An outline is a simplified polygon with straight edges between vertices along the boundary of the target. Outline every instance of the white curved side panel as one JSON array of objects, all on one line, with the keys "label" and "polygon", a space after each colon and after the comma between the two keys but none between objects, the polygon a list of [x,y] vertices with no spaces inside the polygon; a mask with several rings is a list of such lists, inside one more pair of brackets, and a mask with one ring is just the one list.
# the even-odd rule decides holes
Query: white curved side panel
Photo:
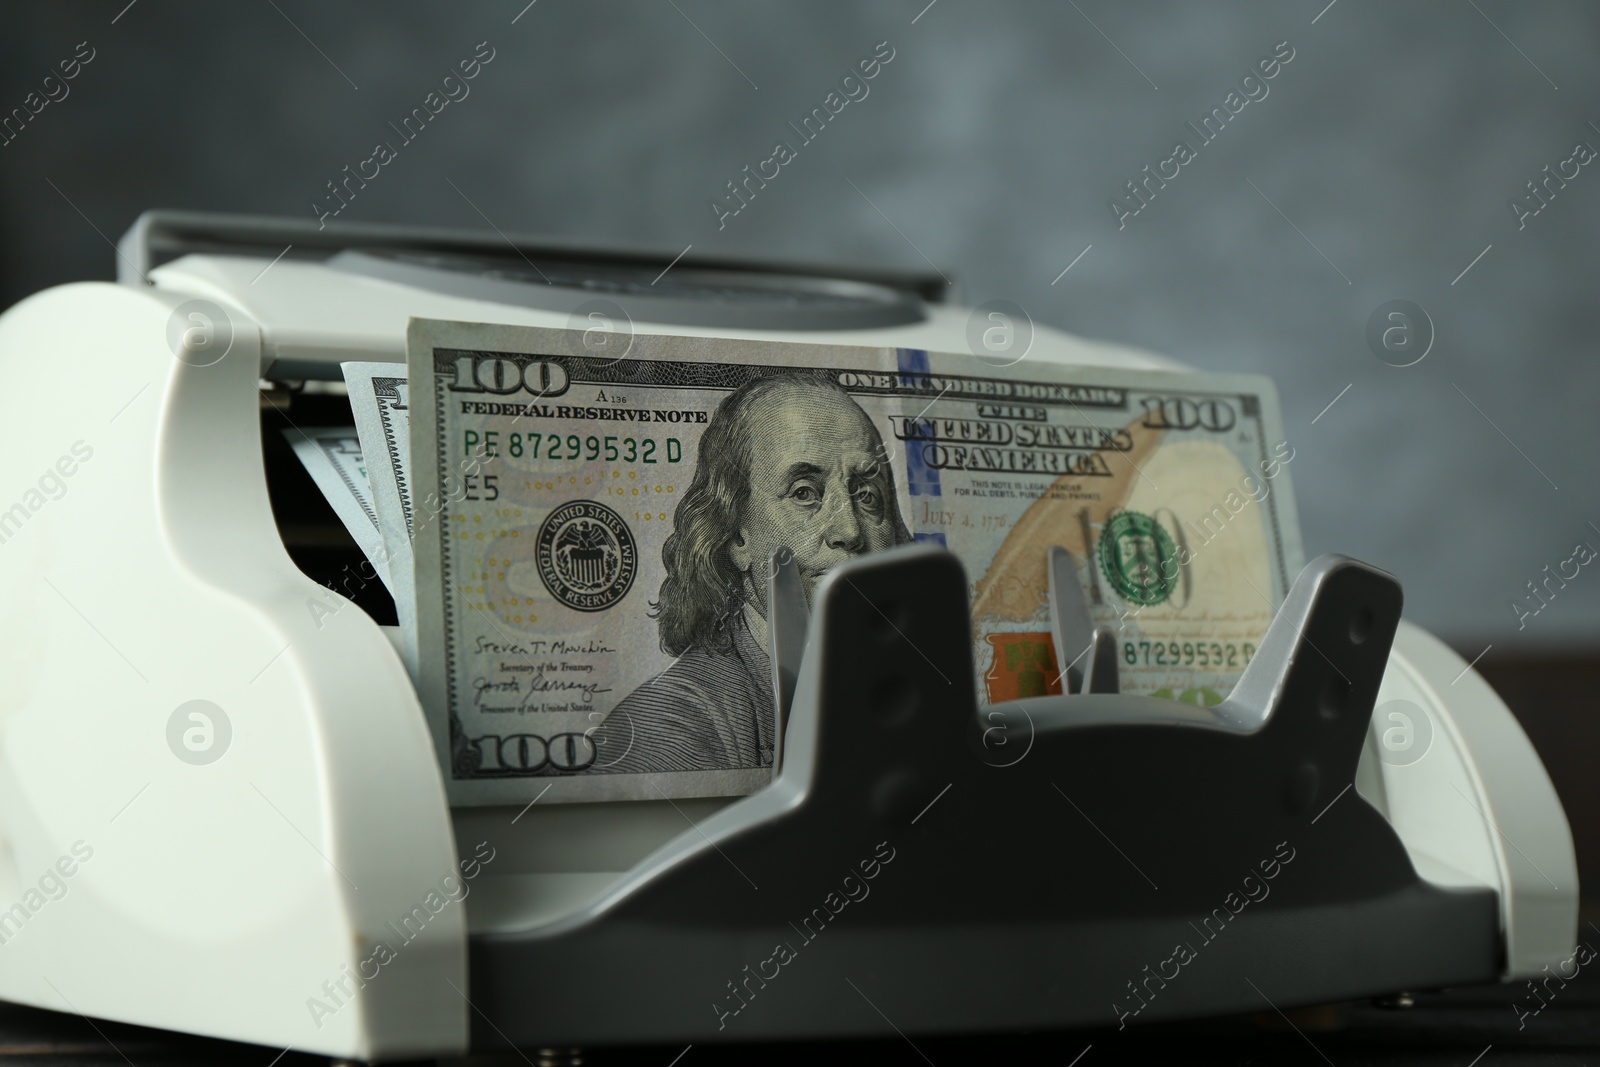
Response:
[{"label": "white curved side panel", "polygon": [[[1571,957],[1575,940],[1579,885],[1571,834],[1562,807],[1540,759],[1510,711],[1483,678],[1440,641],[1417,626],[1402,621],[1377,700],[1368,744],[1357,777],[1359,792],[1387,814],[1422,876],[1442,886],[1489,886],[1500,892],[1507,979],[1534,975]],[[1423,709],[1421,719],[1403,705],[1385,706],[1399,699]]]},{"label": "white curved side panel", "polygon": [[[284,551],[265,492],[258,410],[259,333],[243,314],[234,314],[234,346],[210,367],[177,360],[165,342],[175,294],[94,283],[65,286],[32,297],[0,317],[0,363],[6,383],[0,450],[6,457],[0,508],[0,996],[48,1008],[333,1055],[367,1057],[459,1052],[467,1043],[464,906],[427,895],[459,871],[442,785],[413,689],[387,638],[368,616],[299,573]],[[384,941],[395,954],[359,992],[349,976]],[[387,928],[412,914],[413,939]]]}]

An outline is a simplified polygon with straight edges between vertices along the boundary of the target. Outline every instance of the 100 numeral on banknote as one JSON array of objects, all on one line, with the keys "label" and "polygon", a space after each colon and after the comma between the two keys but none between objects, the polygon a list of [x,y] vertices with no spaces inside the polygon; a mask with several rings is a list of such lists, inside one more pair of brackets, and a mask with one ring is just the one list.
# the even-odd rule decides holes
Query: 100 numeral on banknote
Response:
[{"label": "100 numeral on banknote", "polygon": [[999,371],[968,356],[905,350],[641,335],[621,360],[591,357],[576,332],[413,320],[408,340],[412,480],[418,499],[439,501],[439,521],[416,533],[418,680],[455,803],[523,803],[550,785],[547,802],[748,793],[770,780],[774,748],[764,569],[774,549],[794,554],[808,597],[822,576],[850,558],[919,540],[956,552],[968,572],[980,701],[1060,692],[1061,671],[1049,635],[1046,553],[1053,544],[1073,552],[1094,621],[1116,627],[1124,689],[1214,704],[1237,680],[1302,560],[1274,394],[1264,378],[1119,371],[1038,363]]}]

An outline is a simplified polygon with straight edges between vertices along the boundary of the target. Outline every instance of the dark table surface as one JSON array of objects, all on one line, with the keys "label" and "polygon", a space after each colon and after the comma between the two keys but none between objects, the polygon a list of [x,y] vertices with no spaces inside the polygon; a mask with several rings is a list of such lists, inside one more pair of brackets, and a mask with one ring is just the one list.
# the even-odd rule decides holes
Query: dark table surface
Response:
[{"label": "dark table surface", "polygon": [[[1503,1067],[1518,1064],[1600,1064],[1600,982],[1585,969],[1555,993],[1540,1012],[1518,1018],[1533,1002],[1524,984],[1418,994],[1410,1009],[1395,1010],[1364,1003],[1181,1024],[956,1038],[889,1035],[874,1041],[792,1043],[784,1045],[692,1045],[585,1050],[583,1062],[600,1066],[699,1067],[711,1064],[812,1064],[844,1061],[945,1067],[969,1063],[1047,1063],[1061,1067],[1096,1067],[1103,1064],[1332,1065],[1339,1067],[1398,1064]],[[243,1067],[302,1067],[327,1061],[295,1052],[197,1038],[10,1005],[0,1005],[0,1063],[158,1067],[170,1064],[212,1064]],[[471,1063],[495,1067],[545,1063],[537,1049],[523,1055],[507,1052],[472,1058]]]},{"label": "dark table surface", "polygon": [[[748,1049],[693,1048],[677,1067],[691,1067],[690,1055],[700,1063],[816,1063],[832,1055],[861,1051],[882,1064],[1047,1063],[1061,1067],[1095,1067],[1107,1064],[1301,1065],[1348,1067],[1397,1064],[1503,1067],[1518,1064],[1600,1064],[1600,982],[1581,973],[1537,1015],[1519,1020],[1515,1009],[1522,984],[1417,995],[1415,1007],[1391,1011],[1365,1003],[1331,1006],[1326,1009],[1134,1028],[959,1039],[895,1039],[869,1043],[793,1046],[774,1056]],[[593,1063],[666,1064],[680,1049],[662,1050],[614,1060],[594,1058]]]}]

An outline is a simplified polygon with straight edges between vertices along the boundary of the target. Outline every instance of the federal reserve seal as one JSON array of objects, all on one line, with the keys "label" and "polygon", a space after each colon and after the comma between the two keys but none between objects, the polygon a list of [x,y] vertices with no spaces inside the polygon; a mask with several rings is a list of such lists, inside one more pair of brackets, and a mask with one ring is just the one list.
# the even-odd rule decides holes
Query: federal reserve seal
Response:
[{"label": "federal reserve seal", "polygon": [[573,501],[556,508],[539,528],[535,549],[535,560],[540,577],[550,594],[565,606],[584,612],[602,611],[618,603],[628,592],[637,571],[637,556],[634,538],[621,516],[607,506],[590,501]]},{"label": "federal reserve seal", "polygon": [[1123,511],[1111,517],[1106,524],[1098,543],[1098,555],[1101,568],[1111,588],[1126,601],[1143,606],[1158,604],[1168,600],[1177,582],[1179,564],[1171,535],[1152,517],[1137,512]]}]

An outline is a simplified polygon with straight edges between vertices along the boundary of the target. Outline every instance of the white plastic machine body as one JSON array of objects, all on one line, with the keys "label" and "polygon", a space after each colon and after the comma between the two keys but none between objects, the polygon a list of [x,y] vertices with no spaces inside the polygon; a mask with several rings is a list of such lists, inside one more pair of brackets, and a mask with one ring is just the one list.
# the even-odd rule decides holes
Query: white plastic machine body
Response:
[{"label": "white plastic machine body", "polygon": [[[259,379],[338,379],[341,360],[402,361],[409,316],[563,327],[569,314],[334,271],[321,262],[263,254],[189,254],[147,272],[149,284],[74,283],[36,294],[0,315],[0,365],[6,384],[0,534],[0,997],[50,1009],[366,1060],[462,1053],[469,1045],[469,936],[506,935],[580,911],[616,888],[638,864],[730,800],[450,810],[417,695],[385,629],[298,570],[285,549],[264,484]],[[1572,953],[1578,880],[1566,819],[1540,761],[1505,706],[1473,670],[1427,633],[1402,622],[1377,701],[1404,697],[1424,709],[1433,735],[1427,758],[1408,763],[1378,759],[1387,722],[1373,721],[1354,790],[1389,820],[1421,878],[1443,887],[1477,887],[1497,894],[1504,978],[1536,974]],[[931,304],[920,322],[831,332],[690,326],[635,320],[638,331],[966,351],[969,311]],[[1038,328],[1030,360],[1182,370],[1170,359]],[[203,766],[176,758],[168,737],[175,711],[197,699],[223,710],[225,753]],[[225,308],[233,338],[224,358],[169,346],[174,308],[198,298]],[[398,949],[358,990],[353,977],[378,940]]]}]

